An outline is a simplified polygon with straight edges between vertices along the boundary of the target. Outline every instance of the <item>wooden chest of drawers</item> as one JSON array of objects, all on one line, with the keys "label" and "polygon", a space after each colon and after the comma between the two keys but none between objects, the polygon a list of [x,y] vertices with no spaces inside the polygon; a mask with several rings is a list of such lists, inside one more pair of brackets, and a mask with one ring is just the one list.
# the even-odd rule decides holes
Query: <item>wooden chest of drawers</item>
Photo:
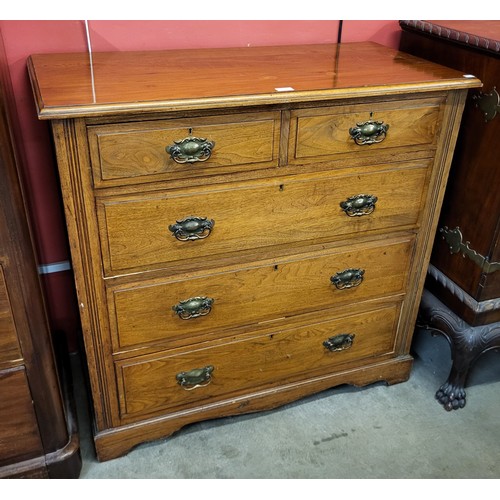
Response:
[{"label": "wooden chest of drawers", "polygon": [[165,436],[193,421],[271,408],[341,383],[363,385],[381,380],[393,383],[407,380],[411,368],[410,343],[432,241],[467,89],[481,85],[478,80],[371,43],[131,53],[94,53],[91,67],[87,54],[33,55],[28,63],[40,119],[52,120],[81,313],[95,412],[95,444],[100,461],[116,457],[140,442]]}]

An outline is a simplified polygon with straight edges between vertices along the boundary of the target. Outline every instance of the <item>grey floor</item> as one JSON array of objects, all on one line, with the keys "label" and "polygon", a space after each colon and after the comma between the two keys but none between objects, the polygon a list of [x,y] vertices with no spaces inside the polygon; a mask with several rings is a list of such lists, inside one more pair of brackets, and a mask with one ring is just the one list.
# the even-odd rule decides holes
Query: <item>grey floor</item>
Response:
[{"label": "grey floor", "polygon": [[123,457],[101,463],[97,462],[92,444],[82,384],[76,383],[76,389],[83,464],[80,478],[85,479],[289,479],[477,479],[500,478],[500,352],[490,352],[483,355],[470,374],[467,385],[467,403],[464,409],[447,412],[434,400],[434,393],[447,378],[451,364],[450,351],[447,341],[441,336],[433,336],[425,331],[418,331],[414,337],[413,350],[415,361],[410,379],[405,383],[389,386],[382,383],[360,388],[341,386],[301,400],[272,411],[202,422],[186,427],[167,439],[140,445]]}]

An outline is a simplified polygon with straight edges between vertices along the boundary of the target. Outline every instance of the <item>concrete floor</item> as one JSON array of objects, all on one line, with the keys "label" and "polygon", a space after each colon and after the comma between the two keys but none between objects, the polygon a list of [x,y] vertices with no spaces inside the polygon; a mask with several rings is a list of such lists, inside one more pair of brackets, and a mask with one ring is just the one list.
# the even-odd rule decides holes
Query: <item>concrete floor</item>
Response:
[{"label": "concrete floor", "polygon": [[95,458],[81,384],[76,384],[83,465],[80,478],[85,479],[124,479],[129,478],[156,479],[339,479],[500,478],[500,352],[485,353],[470,374],[467,385],[467,405],[462,409],[448,413],[434,400],[434,393],[447,378],[451,364],[450,349],[445,338],[421,331],[416,333],[413,346],[415,361],[411,377],[407,382],[391,386],[380,383],[363,388],[338,387],[271,411],[198,423],[186,427],[167,439],[140,445],[124,457],[101,463]]}]

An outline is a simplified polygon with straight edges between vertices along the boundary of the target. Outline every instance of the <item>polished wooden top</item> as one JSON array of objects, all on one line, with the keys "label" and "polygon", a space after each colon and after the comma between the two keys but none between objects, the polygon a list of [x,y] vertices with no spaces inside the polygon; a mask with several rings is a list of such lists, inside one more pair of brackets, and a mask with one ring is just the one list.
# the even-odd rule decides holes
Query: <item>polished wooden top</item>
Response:
[{"label": "polished wooden top", "polygon": [[310,101],[402,93],[406,92],[478,87],[480,82],[459,72],[371,42],[337,44],[158,51],[140,52],[108,52],[88,54],[80,53],[32,55],[27,62],[40,118],[60,118],[151,111],[167,111],[175,109],[208,109],[222,105],[227,107],[298,102],[305,99]]},{"label": "polished wooden top", "polygon": [[431,20],[429,21],[417,20],[400,21],[401,28],[405,30],[419,31],[428,35],[446,40],[455,44],[461,44],[495,54],[500,56],[500,21],[496,20]]}]

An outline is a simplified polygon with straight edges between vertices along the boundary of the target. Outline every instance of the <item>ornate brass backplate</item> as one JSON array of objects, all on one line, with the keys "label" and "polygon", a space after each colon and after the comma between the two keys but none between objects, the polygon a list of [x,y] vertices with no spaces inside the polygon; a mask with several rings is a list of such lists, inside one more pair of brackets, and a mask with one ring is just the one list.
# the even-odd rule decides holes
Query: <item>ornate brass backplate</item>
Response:
[{"label": "ornate brass backplate", "polygon": [[333,336],[329,338],[323,342],[323,346],[331,352],[340,351],[348,349],[353,346],[352,345],[356,334],[338,334],[340,335]]},{"label": "ornate brass backplate", "polygon": [[188,163],[203,162],[209,159],[212,153],[212,150],[215,145],[215,141],[209,141],[204,138],[199,138],[190,136],[181,140],[175,141],[173,144],[166,147],[167,152],[176,163]]},{"label": "ornate brass backplate", "polygon": [[179,385],[186,390],[190,390],[194,389],[198,387],[203,387],[207,385],[211,382],[211,375],[214,370],[214,368],[211,364],[202,368],[196,368],[189,371],[181,372],[176,375],[176,379]]},{"label": "ornate brass backplate", "polygon": [[183,320],[191,319],[210,314],[214,300],[213,298],[203,297],[194,297],[186,300],[182,301],[172,307],[173,311]]},{"label": "ornate brass backplate", "polygon": [[169,226],[169,230],[173,233],[173,236],[180,241],[189,241],[203,239],[209,236],[214,226],[215,221],[205,217],[189,216],[184,219],[176,221],[176,223]]},{"label": "ornate brass backplate", "polygon": [[357,269],[352,268],[339,272],[338,272],[330,278],[331,283],[338,289],[352,288],[360,285],[363,280],[363,278],[365,271],[362,269]]},{"label": "ornate brass backplate", "polygon": [[371,214],[375,210],[378,199],[376,196],[364,194],[359,194],[348,198],[340,203],[340,206],[347,216],[353,217],[367,215]]},{"label": "ornate brass backplate", "polygon": [[349,129],[349,133],[352,139],[359,145],[369,145],[382,142],[386,138],[389,127],[390,126],[382,121],[376,121],[372,119],[372,114],[370,114],[370,119],[365,122],[360,123],[356,123],[356,126]]}]

